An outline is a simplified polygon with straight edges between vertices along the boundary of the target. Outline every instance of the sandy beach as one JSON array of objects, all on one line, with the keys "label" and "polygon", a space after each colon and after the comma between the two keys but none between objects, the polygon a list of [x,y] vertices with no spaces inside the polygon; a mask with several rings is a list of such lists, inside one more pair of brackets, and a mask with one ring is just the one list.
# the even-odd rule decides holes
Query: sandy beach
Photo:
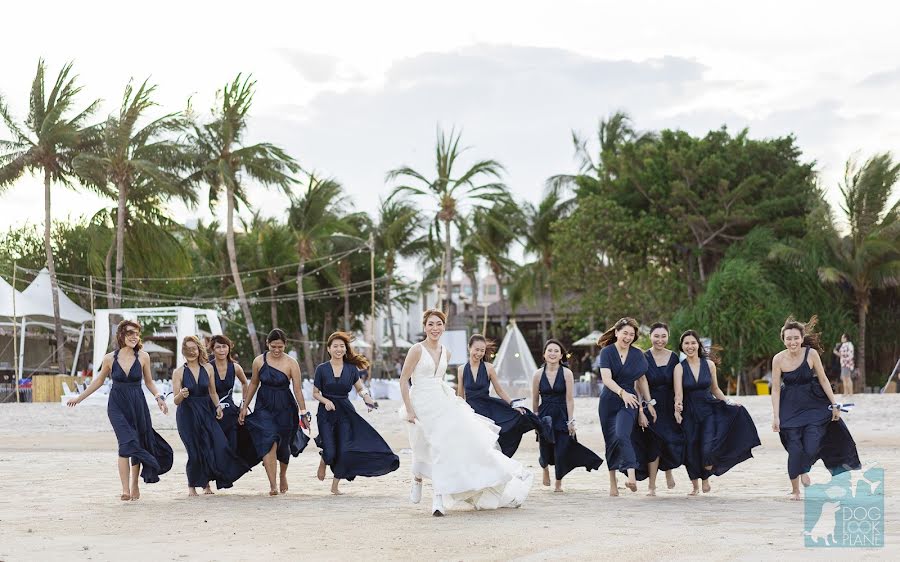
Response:
[{"label": "sandy beach", "polygon": [[[762,442],[754,457],[721,477],[711,479],[713,493],[694,498],[685,496],[691,486],[683,469],[675,470],[676,489],[664,490],[664,478],[657,498],[646,498],[646,482],[639,483],[639,493],[630,493],[620,484],[622,498],[609,498],[605,466],[598,472],[577,471],[564,480],[565,494],[556,494],[541,485],[536,442],[526,437],[515,457],[535,472],[535,485],[523,509],[484,512],[457,507],[442,519],[429,516],[431,492],[427,482],[421,505],[408,503],[410,457],[404,424],[396,415],[397,403],[382,402],[380,411],[366,416],[401,457],[401,469],[385,477],[342,483],[343,497],[329,494],[330,479],[320,482],[314,477],[319,458],[314,444],[290,463],[288,495],[271,498],[261,465],[230,488],[208,497],[187,498],[184,474],[186,455],[175,428],[174,410],[165,416],[153,409],[153,424],[175,449],[175,467],[156,485],[143,485],[141,501],[119,502],[120,487],[116,469],[116,443],[103,406],[83,404],[72,410],[57,404],[0,404],[0,560],[257,560],[266,557],[305,559],[534,560],[590,560],[612,556],[625,560],[689,559],[717,560],[806,559],[900,560],[900,505],[893,480],[900,469],[900,425],[893,416],[900,406],[900,395],[854,395],[855,409],[845,416],[864,464],[875,460],[886,472],[884,549],[811,549],[803,546],[803,503],[787,500],[786,454],[772,429],[769,397],[738,397],[755,419]],[[596,413],[597,399],[579,398],[576,405],[580,441],[603,455],[603,440]],[[828,481],[828,472],[819,463],[811,473],[814,482]]]}]

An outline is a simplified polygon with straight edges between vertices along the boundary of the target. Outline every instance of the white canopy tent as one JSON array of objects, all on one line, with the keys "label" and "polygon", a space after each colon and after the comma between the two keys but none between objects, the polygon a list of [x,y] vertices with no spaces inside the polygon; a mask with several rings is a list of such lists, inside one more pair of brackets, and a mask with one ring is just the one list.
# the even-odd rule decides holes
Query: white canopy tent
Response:
[{"label": "white canopy tent", "polygon": [[0,277],[0,319],[5,320],[9,320],[19,315],[19,311],[14,311],[12,306],[20,307],[24,302],[20,292],[15,290],[4,278]]},{"label": "white canopy tent", "polygon": [[173,353],[172,351],[153,342],[142,342],[142,349],[149,354],[172,355]]},{"label": "white canopy tent", "polygon": [[[396,349],[407,349],[411,348],[414,344],[400,337],[396,337]],[[382,342],[380,346],[381,348],[388,349],[395,347],[391,340],[391,339],[388,335]]]},{"label": "white canopy tent", "polygon": [[[99,369],[104,355],[109,351],[110,329],[109,316],[115,314],[127,320],[139,322],[141,317],[176,317],[175,328],[177,342],[181,342],[185,336],[198,335],[197,316],[203,316],[207,321],[212,335],[219,335],[223,333],[219,319],[216,311],[211,309],[200,309],[189,307],[161,307],[153,308],[97,309],[94,321],[94,340],[93,363],[95,370]],[[175,364],[180,365],[185,361],[181,351],[181,346],[177,344],[176,349],[177,356]]]},{"label": "white canopy tent", "polygon": [[599,330],[594,330],[588,335],[574,342],[571,346],[578,347],[589,347],[597,345],[599,339],[603,332]]},{"label": "white canopy tent", "polygon": [[523,335],[516,325],[515,321],[511,321],[507,331],[493,362],[497,375],[507,389],[514,394],[520,396],[530,394],[532,377],[537,367]]},{"label": "white canopy tent", "polygon": [[[19,358],[25,358],[25,338],[27,324],[32,324],[52,328],[54,319],[52,286],[48,270],[44,267],[27,288],[20,293],[14,291],[10,293],[10,302],[15,294],[15,312],[19,321],[20,338],[19,347]],[[84,338],[85,324],[91,320],[91,314],[72,301],[62,290],[57,290],[59,305],[60,319],[64,325],[64,330],[79,333],[75,354],[77,360]],[[21,379],[24,371],[24,360],[19,361],[18,375]],[[70,373],[74,375],[77,361],[73,361]],[[80,326],[76,331],[71,325]]]}]

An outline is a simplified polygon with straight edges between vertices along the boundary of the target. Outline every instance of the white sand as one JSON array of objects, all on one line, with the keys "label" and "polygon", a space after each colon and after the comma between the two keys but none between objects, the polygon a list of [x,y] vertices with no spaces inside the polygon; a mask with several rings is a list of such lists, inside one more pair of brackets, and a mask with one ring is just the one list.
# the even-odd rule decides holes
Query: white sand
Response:
[{"label": "white sand", "polygon": [[[367,417],[401,456],[401,470],[384,477],[342,483],[343,497],[329,495],[330,478],[323,483],[314,478],[318,457],[314,444],[290,463],[290,493],[270,499],[264,471],[258,466],[231,488],[211,497],[187,498],[184,472],[186,456],[175,428],[174,411],[165,416],[153,409],[153,424],[175,449],[175,467],[156,485],[143,485],[140,502],[119,502],[120,487],[116,467],[116,442],[103,407],[84,405],[70,410],[56,404],[0,405],[0,561],[27,560],[250,560],[276,556],[288,559],[440,559],[463,560],[508,559],[598,559],[613,556],[624,560],[691,559],[900,559],[900,504],[894,479],[900,470],[899,394],[854,396],[857,407],[846,418],[864,464],[873,460],[886,469],[885,549],[806,549],[803,540],[803,503],[787,501],[786,454],[772,429],[769,397],[741,397],[757,424],[763,445],[755,450],[755,457],[712,481],[713,493],[697,498],[685,497],[691,486],[683,469],[676,470],[677,487],[670,491],[661,487],[658,498],[645,498],[646,482],[635,495],[620,486],[622,497],[609,498],[605,465],[597,472],[576,471],[564,480],[565,494],[556,494],[541,486],[536,444],[527,436],[515,457],[535,472],[535,486],[523,509],[486,512],[454,509],[444,518],[431,518],[429,485],[419,506],[408,503],[409,458],[405,429],[395,412],[397,404],[383,403],[381,410]],[[605,457],[596,408],[598,399],[577,399],[581,441]],[[827,481],[828,473],[818,464],[811,473],[815,482]]]}]

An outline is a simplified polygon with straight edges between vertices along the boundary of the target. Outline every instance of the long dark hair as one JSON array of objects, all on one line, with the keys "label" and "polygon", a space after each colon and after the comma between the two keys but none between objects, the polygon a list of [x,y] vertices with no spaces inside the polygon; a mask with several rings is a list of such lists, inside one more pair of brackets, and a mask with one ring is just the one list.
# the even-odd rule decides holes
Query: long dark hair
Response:
[{"label": "long dark hair", "polygon": [[232,354],[234,347],[234,343],[226,336],[221,334],[219,335],[213,335],[210,340],[207,350],[211,358],[210,359],[211,363],[214,359],[214,349],[215,345],[220,344],[225,345],[229,348],[227,356],[227,361],[233,363],[234,361]]},{"label": "long dark hair", "polygon": [[809,347],[816,350],[820,353],[825,353],[820,341],[820,333],[814,330],[818,321],[817,315],[813,315],[806,323],[799,322],[791,315],[785,321],[780,333],[782,341],[784,340],[784,335],[787,330],[794,329],[799,331],[803,339],[801,346]]},{"label": "long dark hair", "polygon": [[541,353],[542,360],[545,353],[547,349],[550,345],[557,345],[561,351],[560,366],[568,366],[567,355],[567,351],[564,345],[558,340],[554,338],[551,338],[546,341],[542,349],[542,355]]},{"label": "long dark hair", "polygon": [[708,349],[703,344],[697,331],[690,329],[681,334],[679,341],[678,350],[683,353],[683,342],[685,338],[689,336],[694,337],[698,344],[698,356],[702,359],[709,359],[718,365],[719,361],[716,347],[712,346]]},{"label": "long dark hair", "polygon": [[123,320],[117,325],[116,334],[116,339],[119,350],[126,347],[125,341],[126,333],[130,327],[138,331],[138,342],[133,350],[136,355],[142,348],[142,342],[140,337],[141,327],[137,322],[130,320]]},{"label": "long dark hair", "polygon": [[276,341],[281,341],[285,344],[287,344],[287,337],[284,331],[278,328],[274,328],[268,333],[266,340],[267,345]]},{"label": "long dark hair", "polygon": [[345,332],[338,331],[333,333],[328,337],[326,345],[326,352],[333,341],[339,339],[344,342],[346,349],[344,360],[361,370],[367,370],[370,364],[368,360],[365,356],[356,353],[351,345],[352,336]]},{"label": "long dark hair", "polygon": [[631,345],[634,345],[638,337],[639,325],[637,321],[633,318],[627,317],[623,317],[616,322],[613,327],[610,328],[600,336],[597,343],[598,347],[602,348],[614,343],[617,341],[615,332],[626,326],[631,326],[635,332],[635,337]]}]

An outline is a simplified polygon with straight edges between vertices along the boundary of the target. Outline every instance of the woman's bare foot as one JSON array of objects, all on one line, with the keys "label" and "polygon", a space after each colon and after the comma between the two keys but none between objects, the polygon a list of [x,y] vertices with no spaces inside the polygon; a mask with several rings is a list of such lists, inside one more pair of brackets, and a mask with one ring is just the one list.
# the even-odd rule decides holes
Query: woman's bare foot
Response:
[{"label": "woman's bare foot", "polygon": [[123,501],[130,501],[131,499],[131,497],[129,493],[125,493],[123,492],[120,496],[120,500]]},{"label": "woman's bare foot", "polygon": [[198,495],[195,488],[191,487],[189,487],[188,497],[194,497],[198,496]]},{"label": "woman's bare foot", "polygon": [[686,495],[691,496],[698,496],[700,492],[700,489],[696,487],[694,487],[691,492],[690,492]]},{"label": "woman's bare foot", "polygon": [[611,487],[610,490],[609,495],[612,497],[617,497],[619,496],[619,492],[617,487]]},{"label": "woman's bare foot", "polygon": [[803,486],[807,487],[811,485],[811,480],[808,474],[807,472],[807,474],[803,474],[800,476],[800,480]]},{"label": "woman's bare foot", "polygon": [[799,490],[797,491],[791,492],[789,495],[790,500],[793,501],[801,501],[800,493]]},{"label": "woman's bare foot", "polygon": [[554,492],[560,492],[558,493],[564,492],[563,487],[562,489],[562,484],[561,480],[557,480],[554,487]]},{"label": "woman's bare foot", "polygon": [[703,479],[702,484],[702,489],[703,493],[708,493],[711,491],[711,487],[708,481]]},{"label": "woman's bare foot", "polygon": [[627,488],[633,492],[637,492],[637,486],[636,481],[627,480],[625,485],[626,487]]},{"label": "woman's bare foot", "polygon": [[656,488],[654,487],[652,487],[648,489],[648,491],[647,496],[654,497],[656,496]]},{"label": "woman's bare foot", "polygon": [[666,471],[666,476],[667,488],[669,489],[673,489],[676,485],[673,474],[672,475],[671,471]]},{"label": "woman's bare foot", "polygon": [[139,488],[136,487],[138,486],[132,486],[132,490],[130,496],[132,501],[134,501],[139,500],[141,496]]},{"label": "woman's bare foot", "polygon": [[545,468],[543,471],[543,485],[548,487],[551,485],[551,481],[550,477],[549,470]]},{"label": "woman's bare foot", "polygon": [[274,489],[271,489],[269,493],[269,496],[278,496],[279,494],[278,490]]},{"label": "woman's bare foot", "polygon": [[324,481],[326,474],[326,465],[323,459],[321,459],[319,464],[316,475],[318,480]]},{"label": "woman's bare foot", "polygon": [[286,474],[281,474],[280,477],[280,485],[279,489],[280,493],[284,494],[288,492],[289,489],[288,484],[286,477]]},{"label": "woman's bare foot", "polygon": [[341,479],[334,478],[332,484],[331,489],[331,493],[335,495],[343,495],[343,491],[342,493],[338,488],[340,480]]},{"label": "woman's bare foot", "polygon": [[203,491],[204,495],[214,495],[214,493],[210,487],[211,486],[206,486]]}]

